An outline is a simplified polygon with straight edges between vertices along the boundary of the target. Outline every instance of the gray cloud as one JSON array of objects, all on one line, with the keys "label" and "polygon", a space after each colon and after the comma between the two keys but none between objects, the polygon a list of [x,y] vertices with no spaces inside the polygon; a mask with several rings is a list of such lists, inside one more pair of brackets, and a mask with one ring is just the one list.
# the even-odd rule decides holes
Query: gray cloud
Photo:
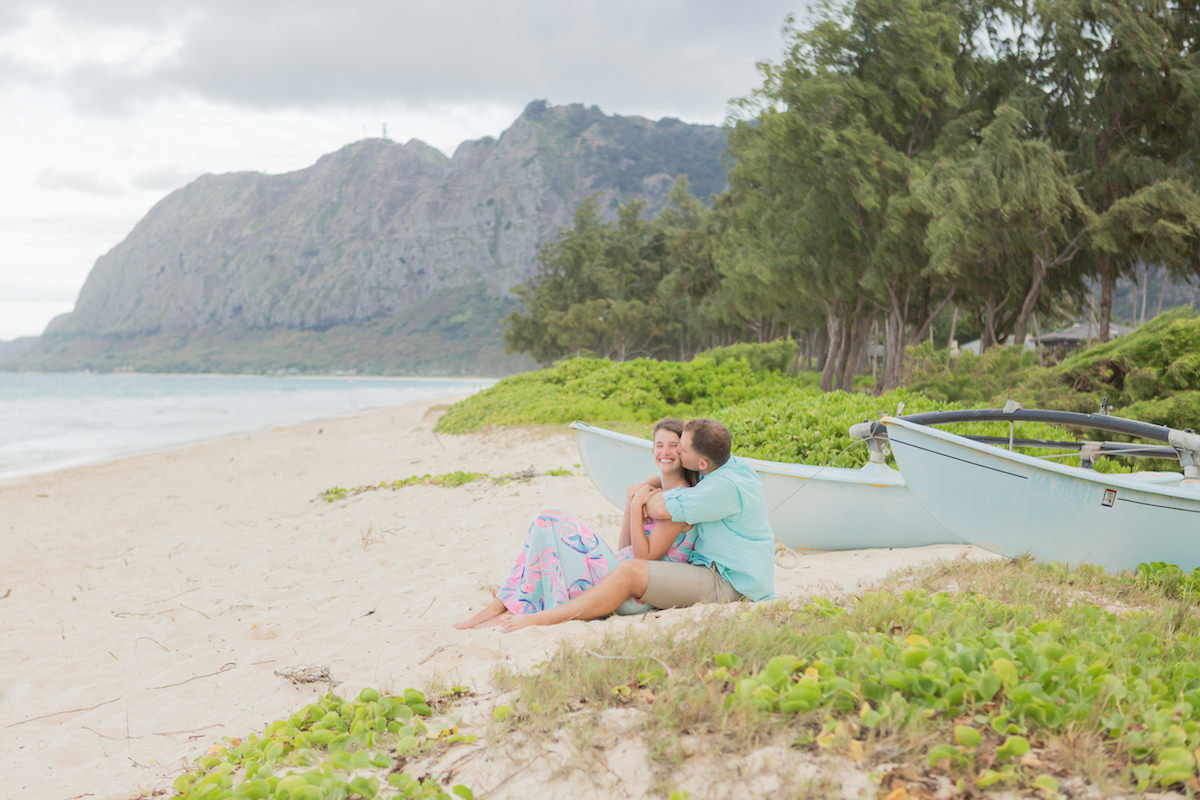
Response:
[{"label": "gray cloud", "polygon": [[76,300],[79,289],[78,285],[74,283],[34,283],[25,281],[9,279],[0,279],[0,303],[41,303],[52,304],[71,303]]},{"label": "gray cloud", "polygon": [[129,219],[127,214],[102,212],[85,214],[34,215],[3,217],[0,221],[0,237],[10,241],[26,241],[32,238],[50,236],[61,245],[75,245],[92,242],[97,238],[110,238],[122,235],[129,230]]},{"label": "gray cloud", "polygon": [[141,171],[133,177],[132,184],[134,188],[140,190],[161,192],[177,189],[192,181],[199,176],[199,172],[192,170],[187,170],[177,165],[164,165]]},{"label": "gray cloud", "polygon": [[182,46],[170,59],[151,69],[93,64],[64,74],[61,88],[88,113],[122,113],[142,102],[185,94],[228,105],[262,108],[340,107],[367,104],[399,104],[413,109],[482,102],[505,103],[518,107],[535,98],[595,104],[610,112],[677,115],[687,119],[720,117],[728,99],[749,93],[758,83],[754,62],[778,58],[784,45],[779,31],[788,12],[803,10],[803,3],[763,0],[752,3],[609,0],[457,0],[351,0],[330,4],[328,0],[192,1],[123,0],[98,4],[90,0],[48,0],[19,6],[55,6],[65,17],[101,28],[137,28],[161,35],[182,29]]},{"label": "gray cloud", "polygon": [[25,18],[31,8],[37,5],[36,3],[26,3],[18,0],[15,2],[11,2],[0,5],[0,33],[5,33],[17,27]]},{"label": "gray cloud", "polygon": [[104,195],[121,195],[125,190],[121,185],[94,172],[65,170],[54,168],[46,168],[39,173],[34,182],[38,188],[56,191],[74,191],[87,194]]},{"label": "gray cloud", "polygon": [[7,85],[22,85],[32,87],[44,87],[50,83],[49,76],[42,71],[34,69],[5,53],[0,53],[0,87]]},{"label": "gray cloud", "polygon": [[161,29],[169,22],[187,13],[190,8],[200,6],[200,2],[185,0],[105,0],[99,3],[92,0],[6,0],[0,11],[0,31],[23,24],[32,14],[44,11],[55,12],[72,21],[104,28],[129,27],[152,30]]}]

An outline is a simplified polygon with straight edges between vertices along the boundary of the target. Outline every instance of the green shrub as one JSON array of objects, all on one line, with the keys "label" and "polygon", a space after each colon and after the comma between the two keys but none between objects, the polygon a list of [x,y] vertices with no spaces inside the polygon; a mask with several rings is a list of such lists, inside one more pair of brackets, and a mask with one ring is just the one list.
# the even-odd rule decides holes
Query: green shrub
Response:
[{"label": "green shrub", "polygon": [[877,419],[884,413],[895,414],[902,402],[904,414],[962,407],[957,404],[942,403],[906,390],[891,392],[881,396],[841,392],[826,393],[798,387],[780,396],[759,398],[717,411],[714,416],[729,426],[738,455],[792,463],[827,464],[849,447],[836,462],[838,466],[857,466],[868,462],[868,449],[849,437],[849,427],[861,421]]},{"label": "green shrub", "polygon": [[[708,349],[697,355],[695,360],[710,359],[718,364],[731,360],[743,360],[755,371],[773,371],[785,374],[796,374],[796,369],[798,352],[797,344],[791,337],[766,343],[741,343]],[[806,378],[815,386],[819,376],[806,372]]]},{"label": "green shrub", "polygon": [[981,356],[965,350],[953,356],[946,350],[937,351],[927,342],[919,346],[910,348],[907,355],[907,388],[937,400],[963,403],[969,406],[982,407],[996,405],[1003,406],[1005,398],[1019,395],[1019,389],[1033,374],[1045,369],[1038,367],[1037,353],[1014,346],[992,347]]},{"label": "green shrub", "polygon": [[[852,467],[867,463],[868,448],[849,437],[849,428],[855,423],[879,418],[882,414],[912,413],[963,408],[960,403],[935,400],[905,388],[879,396],[864,393],[824,392],[773,371],[753,371],[744,360],[734,359],[719,363],[702,358],[686,363],[640,360],[627,362],[574,358],[537,372],[513,376],[453,406],[437,425],[440,432],[464,432],[490,425],[525,424],[562,424],[575,420],[641,433],[656,419],[669,415],[681,417],[708,416],[724,421],[733,435],[734,454],[783,462]],[[958,424],[948,429],[959,434],[1005,436],[1010,432],[1007,422]],[[1047,425],[1022,423],[1015,434],[1026,438],[1071,439],[1070,433]],[[1099,468],[1105,471],[1128,469],[1111,460],[1102,460]],[[1044,456],[1045,450],[1023,451]]]},{"label": "green shrub", "polygon": [[1126,392],[1133,402],[1152,399],[1160,394],[1162,387],[1158,376],[1153,369],[1146,367],[1137,367],[1126,376],[1125,384]]},{"label": "green shrub", "polygon": [[1122,410],[1122,415],[1148,422],[1178,428],[1196,428],[1200,422],[1200,390],[1176,392],[1172,395],[1132,403]]},{"label": "green shrub", "polygon": [[992,348],[982,356],[965,353],[953,357],[926,344],[909,350],[908,387],[936,400],[978,407],[1001,406],[1010,397],[1028,408],[1033,407],[1095,413],[1106,397],[1119,415],[1183,429],[1200,425],[1200,409],[1193,393],[1200,391],[1200,317],[1188,309],[1178,309],[1155,318],[1132,333],[1072,355],[1054,367],[1039,367],[1036,354],[1013,347]]},{"label": "green shrub", "polygon": [[649,424],[664,416],[708,416],[718,409],[754,398],[781,394],[797,383],[774,371],[754,371],[745,360],[735,359],[720,363],[704,358],[685,363],[641,359],[619,362],[589,358],[571,358],[542,370],[511,376],[453,406],[439,422],[436,430],[453,433],[464,432],[490,425],[529,424],[559,424],[581,419],[600,424],[619,422]]}]

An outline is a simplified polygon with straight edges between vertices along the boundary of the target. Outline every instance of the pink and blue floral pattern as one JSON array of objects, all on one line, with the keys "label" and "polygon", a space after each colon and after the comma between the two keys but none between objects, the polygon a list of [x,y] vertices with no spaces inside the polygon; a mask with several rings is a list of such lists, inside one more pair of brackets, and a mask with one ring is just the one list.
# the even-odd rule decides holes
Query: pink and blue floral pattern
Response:
[{"label": "pink and blue floral pattern", "polygon": [[[632,547],[627,547],[616,553],[580,519],[558,508],[548,508],[541,511],[531,524],[524,544],[516,559],[511,572],[495,596],[514,614],[531,614],[563,604],[603,579],[619,560],[633,558]],[[687,562],[694,540],[694,532],[688,531],[679,535],[662,560]],[[645,529],[648,535],[653,526],[651,522]]]}]

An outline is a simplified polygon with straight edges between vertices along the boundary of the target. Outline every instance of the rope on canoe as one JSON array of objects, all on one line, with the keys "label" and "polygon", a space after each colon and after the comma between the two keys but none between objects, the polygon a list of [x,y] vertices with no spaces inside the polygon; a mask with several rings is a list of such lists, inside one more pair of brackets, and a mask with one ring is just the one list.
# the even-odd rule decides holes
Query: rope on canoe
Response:
[{"label": "rope on canoe", "polygon": [[[849,450],[859,444],[865,444],[865,440],[854,440],[846,447],[817,469],[811,476],[799,482],[796,488],[782,499],[769,513],[773,513],[819,476],[824,469],[831,466]],[[782,569],[794,569],[799,565],[801,554],[799,549],[790,547],[783,543],[776,535],[775,565]],[[790,560],[790,564],[782,562],[781,557],[786,561]],[[808,549],[808,553],[817,551]]]}]

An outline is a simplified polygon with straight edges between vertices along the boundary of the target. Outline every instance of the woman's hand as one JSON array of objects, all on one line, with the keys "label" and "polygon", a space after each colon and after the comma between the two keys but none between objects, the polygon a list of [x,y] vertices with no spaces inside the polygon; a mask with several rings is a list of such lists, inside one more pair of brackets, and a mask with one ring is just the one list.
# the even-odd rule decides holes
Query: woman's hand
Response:
[{"label": "woman's hand", "polygon": [[650,497],[661,490],[644,484],[636,488],[632,496],[631,505],[640,506],[644,506]]},{"label": "woman's hand", "polygon": [[649,523],[650,519],[645,512],[645,505],[648,500],[657,490],[643,485],[636,490],[630,502],[630,513],[633,518],[642,520],[643,526]]},{"label": "woman's hand", "polygon": [[645,523],[641,521],[641,507],[635,507],[634,502],[635,497],[640,490],[654,487],[660,481],[656,475],[639,483],[627,486],[627,500],[623,516],[619,538],[619,547],[623,548],[632,545],[639,537],[644,539],[644,529]]},{"label": "woman's hand", "polygon": [[[647,526],[656,522],[648,513],[646,504],[653,496],[661,492],[659,488],[645,487],[636,492],[627,512],[628,518],[640,520],[639,532],[644,532]],[[639,558],[656,558],[662,556],[652,556],[647,552],[646,537],[642,535],[635,537],[638,543],[634,544],[634,537],[631,535],[631,543],[634,547],[635,556]]]}]

